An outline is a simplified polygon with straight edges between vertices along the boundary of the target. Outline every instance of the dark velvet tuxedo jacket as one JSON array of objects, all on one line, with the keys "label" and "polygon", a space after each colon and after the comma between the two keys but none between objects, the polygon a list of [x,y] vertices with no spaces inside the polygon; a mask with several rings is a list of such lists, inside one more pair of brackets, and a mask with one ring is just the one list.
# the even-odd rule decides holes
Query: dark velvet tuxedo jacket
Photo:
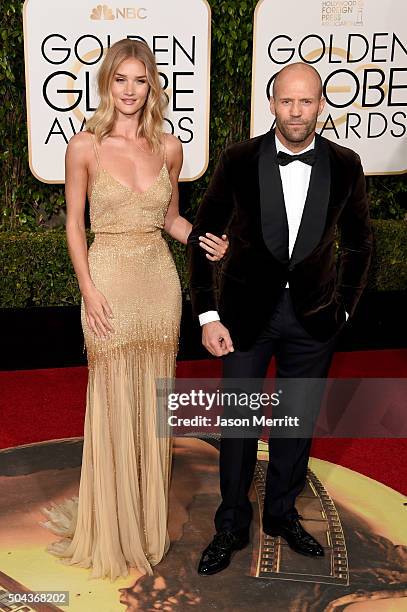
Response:
[{"label": "dark velvet tuxedo jacket", "polygon": [[[191,298],[195,315],[211,310],[218,310],[223,324],[229,329],[235,348],[242,350],[249,349],[268,322],[287,282],[298,321],[316,340],[326,341],[337,332],[345,321],[345,310],[352,315],[366,282],[371,255],[372,239],[363,171],[358,154],[317,135],[315,141],[316,161],[312,168],[309,187],[299,230],[291,257],[288,256],[288,227],[279,167],[276,160],[275,134],[273,129],[264,135],[230,146],[223,152],[197,214],[196,221],[188,240],[188,252]],[[229,235],[230,247],[221,265],[220,275],[214,274],[215,268],[198,244],[198,237],[206,232]],[[337,262],[336,245],[339,236],[340,254]]]}]

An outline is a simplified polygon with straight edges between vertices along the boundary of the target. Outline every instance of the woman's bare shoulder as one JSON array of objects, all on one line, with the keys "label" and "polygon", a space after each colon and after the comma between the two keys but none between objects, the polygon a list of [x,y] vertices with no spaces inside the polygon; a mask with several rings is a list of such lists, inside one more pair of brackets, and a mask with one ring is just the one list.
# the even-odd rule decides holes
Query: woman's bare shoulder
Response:
[{"label": "woman's bare shoulder", "polygon": [[85,131],[80,131],[72,137],[69,141],[67,148],[67,155],[73,155],[79,157],[83,159],[88,158],[91,152],[93,144],[93,134],[89,132]]},{"label": "woman's bare shoulder", "polygon": [[183,154],[182,145],[178,138],[171,134],[164,134],[164,142],[167,156],[167,160],[171,163],[178,162],[182,161]]},{"label": "woman's bare shoulder", "polygon": [[80,151],[89,149],[92,145],[94,136],[91,132],[85,131],[81,131],[77,133],[69,140],[68,147],[74,150]]},{"label": "woman's bare shoulder", "polygon": [[182,150],[182,145],[179,139],[175,136],[171,134],[165,133],[164,136],[164,140],[167,151],[167,152],[170,151],[174,153],[180,153]]}]

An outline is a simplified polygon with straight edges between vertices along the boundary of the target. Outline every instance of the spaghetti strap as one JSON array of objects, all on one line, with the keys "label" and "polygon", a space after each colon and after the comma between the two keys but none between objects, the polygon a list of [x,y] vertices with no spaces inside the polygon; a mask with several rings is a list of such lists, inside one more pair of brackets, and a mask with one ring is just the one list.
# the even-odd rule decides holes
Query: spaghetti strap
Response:
[{"label": "spaghetti strap", "polygon": [[98,151],[97,147],[97,143],[96,138],[94,133],[92,133],[93,146],[97,162],[97,166],[99,170],[100,166],[100,160]]},{"label": "spaghetti strap", "polygon": [[167,157],[166,144],[166,138],[164,133],[163,146],[164,151],[163,160],[163,166],[166,165]]}]

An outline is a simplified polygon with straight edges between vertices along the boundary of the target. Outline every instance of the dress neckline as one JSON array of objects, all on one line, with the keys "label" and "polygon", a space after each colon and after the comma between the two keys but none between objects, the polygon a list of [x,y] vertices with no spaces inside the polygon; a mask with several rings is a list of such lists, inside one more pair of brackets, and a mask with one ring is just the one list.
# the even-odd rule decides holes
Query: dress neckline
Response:
[{"label": "dress neckline", "polygon": [[136,191],[127,185],[123,183],[116,178],[108,171],[100,165],[98,167],[95,178],[92,185],[90,193],[90,199],[92,199],[93,194],[96,183],[100,173],[103,172],[107,175],[118,185],[133,195],[138,196],[143,196],[149,192],[155,185],[159,179],[164,169],[168,171],[165,160],[158,174],[148,188],[142,191]]}]

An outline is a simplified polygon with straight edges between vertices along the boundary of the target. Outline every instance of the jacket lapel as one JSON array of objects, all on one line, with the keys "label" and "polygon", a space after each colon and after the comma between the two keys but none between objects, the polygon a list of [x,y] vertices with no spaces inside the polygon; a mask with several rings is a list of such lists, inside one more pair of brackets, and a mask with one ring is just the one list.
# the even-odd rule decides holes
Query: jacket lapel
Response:
[{"label": "jacket lapel", "polygon": [[292,265],[296,264],[306,258],[313,250],[317,245],[322,235],[325,226],[330,193],[331,173],[329,147],[327,141],[316,133],[315,138],[316,160],[312,168],[307,196],[297,237],[293,250],[290,261]]},{"label": "jacket lapel", "polygon": [[274,257],[279,261],[284,264],[288,263],[288,226],[282,185],[279,167],[276,159],[275,130],[271,130],[265,134],[260,147],[259,164],[258,170],[259,174],[260,201],[261,213],[261,223],[264,242]]}]

